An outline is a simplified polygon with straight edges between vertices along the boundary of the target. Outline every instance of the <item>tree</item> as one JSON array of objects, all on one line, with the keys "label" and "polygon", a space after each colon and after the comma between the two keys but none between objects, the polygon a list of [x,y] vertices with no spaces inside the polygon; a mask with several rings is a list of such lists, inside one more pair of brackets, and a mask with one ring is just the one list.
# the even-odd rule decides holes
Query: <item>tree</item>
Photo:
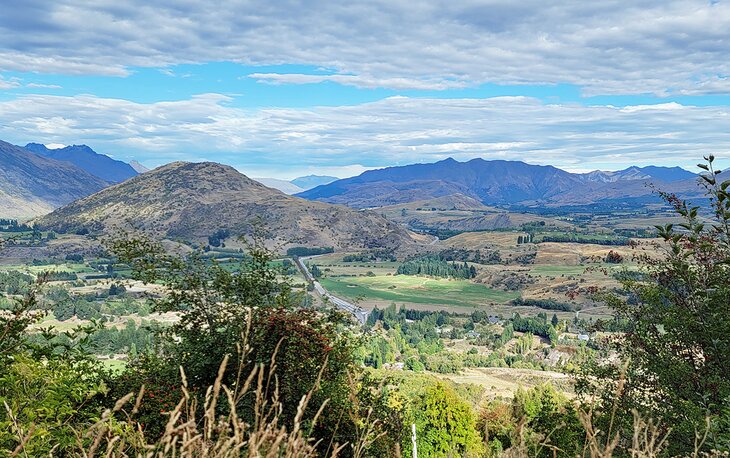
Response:
[{"label": "tree", "polygon": [[87,441],[75,435],[75,431],[87,427],[97,419],[110,374],[104,370],[93,356],[83,350],[93,327],[80,327],[59,333],[46,329],[30,333],[27,327],[41,320],[45,313],[40,308],[38,297],[42,294],[46,275],[41,273],[36,282],[28,287],[21,297],[12,299],[10,309],[0,313],[0,403],[3,407],[0,411],[0,454],[10,456],[17,455],[11,452],[17,449],[24,456],[66,456],[81,441]]},{"label": "tree", "polygon": [[476,430],[476,419],[470,406],[460,398],[451,386],[442,381],[437,381],[428,386],[420,396],[414,407],[415,421],[417,432],[417,444],[419,455],[434,457],[462,456],[479,453],[481,447],[481,439],[479,434]]},{"label": "tree", "polygon": [[606,256],[604,260],[607,263],[619,264],[623,262],[623,256],[619,253],[612,250],[610,250],[608,254]]},{"label": "tree", "polygon": [[[259,244],[251,247],[234,272],[196,253],[183,258],[166,254],[159,244],[142,240],[115,241],[111,248],[121,261],[132,266],[134,279],[164,284],[166,291],[162,297],[153,301],[153,310],[157,312],[177,311],[181,319],[161,332],[157,354],[142,358],[131,365],[118,387],[119,393],[125,393],[143,384],[155,386],[167,397],[170,393],[169,387],[180,386],[178,367],[183,366],[190,390],[201,395],[214,383],[222,361],[228,361],[223,382],[228,387],[238,386],[240,374],[253,373],[254,368],[261,366],[271,372],[266,385],[267,401],[281,403],[280,419],[288,428],[293,426],[300,401],[309,391],[315,391],[303,421],[311,421],[320,406],[328,399],[315,430],[319,437],[342,442],[341,436],[348,433],[348,425],[337,421],[336,412],[347,411],[349,388],[347,378],[354,365],[354,343],[343,328],[344,316],[336,310],[326,315],[310,309],[298,309],[300,297],[292,292],[288,281],[280,281],[279,271],[273,266],[271,253]],[[252,415],[255,400],[249,397],[237,404],[238,413]],[[160,414],[153,423],[165,425],[164,417]],[[155,410],[144,413],[153,416]]]},{"label": "tree", "polygon": [[719,183],[713,165],[714,157],[710,155],[700,167],[706,172],[702,177],[710,198],[710,208],[692,206],[673,195],[660,193],[684,221],[677,230],[672,224],[657,227],[661,242],[656,245],[666,252],[663,258],[641,257],[643,276],[622,279],[625,295],[605,293],[600,296],[627,325],[623,338],[616,340],[615,347],[622,356],[622,364],[594,366],[588,371],[593,380],[610,381],[597,387],[587,379],[582,380],[581,389],[588,392],[603,391],[604,403],[622,411],[629,424],[631,409],[638,409],[673,426],[669,442],[674,455],[693,452],[695,433],[705,431],[705,417],[713,420],[705,448],[729,446],[730,430],[728,419],[730,399],[730,295],[730,180]]}]

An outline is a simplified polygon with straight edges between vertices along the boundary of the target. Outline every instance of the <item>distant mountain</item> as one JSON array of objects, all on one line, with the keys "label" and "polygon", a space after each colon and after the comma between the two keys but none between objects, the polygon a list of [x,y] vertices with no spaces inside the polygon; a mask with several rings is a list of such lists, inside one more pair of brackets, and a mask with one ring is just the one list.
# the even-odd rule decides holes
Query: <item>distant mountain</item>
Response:
[{"label": "distant mountain", "polygon": [[506,211],[498,208],[485,206],[475,199],[459,194],[421,200],[395,205],[380,207],[376,210],[390,220],[418,230],[430,230],[437,229],[467,231],[476,231],[515,228],[527,223],[542,222],[550,226],[567,227],[571,224],[540,215]]},{"label": "distant mountain", "polygon": [[666,182],[672,182],[686,180],[693,180],[697,178],[697,174],[691,172],[679,167],[669,167],[647,166],[639,168],[642,172],[648,175],[652,178]]},{"label": "distant mountain", "polygon": [[355,207],[371,207],[395,204],[460,193],[476,199],[485,204],[508,204],[526,201],[541,201],[581,185],[583,181],[578,176],[551,166],[532,165],[517,161],[486,161],[482,159],[474,159],[467,162],[458,162],[450,158],[433,164],[418,164],[367,171],[356,177],[340,180],[300,193],[300,197],[327,202],[345,204]]},{"label": "distant mountain", "polygon": [[110,184],[70,163],[43,157],[35,154],[24,148],[0,141],[0,217],[31,217],[47,213],[76,199],[87,196],[109,185]]},{"label": "distant mountain", "polygon": [[330,183],[339,179],[335,177],[311,175],[304,177],[300,177],[290,181],[272,178],[252,178],[255,180],[267,186],[281,191],[287,194],[292,195],[300,193],[317,186]]},{"label": "distant mountain", "polygon": [[124,162],[113,159],[111,157],[97,153],[89,147],[85,145],[74,145],[56,149],[49,149],[45,145],[36,143],[28,143],[25,148],[39,155],[62,161],[69,162],[106,181],[113,183],[118,183],[137,175],[138,173],[132,166]]},{"label": "distant mountain", "polygon": [[[581,205],[614,202],[638,206],[662,201],[655,190],[660,190],[676,194],[680,198],[697,202],[705,196],[706,189],[699,183],[698,175],[692,174],[692,178],[668,182],[655,179],[644,179],[622,180],[605,183],[587,183],[586,186],[580,187],[557,196],[546,203],[550,206]],[[730,179],[730,172],[726,171],[717,177],[719,181]]]},{"label": "distant mountain", "polygon": [[580,175],[585,181],[605,183],[629,180],[649,180],[653,179],[666,182],[672,182],[695,178],[697,175],[679,167],[667,167],[653,166],[639,167],[634,166],[618,171],[602,171],[598,170]]},{"label": "distant mountain", "polygon": [[296,185],[289,181],[271,178],[252,178],[256,181],[263,184],[268,187],[278,190],[286,194],[291,195],[299,193],[305,190]]},{"label": "distant mountain", "polygon": [[290,182],[297,186],[303,190],[308,190],[318,186],[325,185],[338,180],[338,178],[330,176],[308,175],[309,176],[297,177]]},{"label": "distant mountain", "polygon": [[439,162],[428,164],[418,164],[368,171],[356,177],[336,181],[301,193],[296,195],[309,199],[332,203],[344,204],[357,208],[380,207],[458,194],[473,198],[486,205],[584,205],[604,200],[617,199],[624,197],[657,201],[649,184],[654,183],[669,191],[681,183],[689,182],[695,184],[697,175],[677,167],[632,167],[614,172],[595,171],[585,174],[575,174],[550,166],[538,166],[515,161],[473,159],[467,162],[458,162],[450,158]]},{"label": "distant mountain", "polygon": [[73,203],[37,220],[41,226],[59,231],[73,231],[84,228],[94,232],[104,232],[117,227],[144,231],[159,238],[178,239],[207,243],[208,237],[220,230],[228,230],[232,236],[251,235],[258,225],[264,230],[273,246],[303,246],[334,247],[338,249],[360,249],[368,247],[404,247],[414,242],[406,230],[377,214],[291,197],[248,178],[231,167],[209,162],[203,163],[177,162],[160,167]]},{"label": "distant mountain", "polygon": [[129,164],[136,172],[140,174],[149,171],[150,169],[145,166],[137,161],[136,160],[132,160]]}]

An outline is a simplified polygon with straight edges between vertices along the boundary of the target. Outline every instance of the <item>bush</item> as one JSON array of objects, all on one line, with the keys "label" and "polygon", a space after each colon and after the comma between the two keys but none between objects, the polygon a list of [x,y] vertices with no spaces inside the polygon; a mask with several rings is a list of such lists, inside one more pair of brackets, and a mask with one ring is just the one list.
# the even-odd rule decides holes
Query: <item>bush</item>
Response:
[{"label": "bush", "polygon": [[321,248],[317,247],[294,247],[287,249],[287,256],[305,257],[331,253],[335,252],[333,247],[325,247]]}]

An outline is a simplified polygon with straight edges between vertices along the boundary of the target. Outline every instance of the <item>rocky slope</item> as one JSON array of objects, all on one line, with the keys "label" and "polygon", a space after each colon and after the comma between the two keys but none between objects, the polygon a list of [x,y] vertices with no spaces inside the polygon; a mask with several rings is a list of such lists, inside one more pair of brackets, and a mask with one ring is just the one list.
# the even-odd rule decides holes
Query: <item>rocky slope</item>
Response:
[{"label": "rocky slope", "polygon": [[25,148],[39,155],[50,158],[71,163],[93,175],[98,177],[103,180],[113,183],[118,183],[137,175],[138,173],[131,165],[96,152],[86,145],[74,145],[56,149],[48,149],[45,145],[36,143],[28,143]]},{"label": "rocky slope", "polygon": [[23,148],[0,141],[0,217],[20,218],[37,216],[51,211],[74,200],[87,196],[106,187],[109,183],[69,163],[39,156]]},{"label": "rocky slope", "polygon": [[337,249],[359,249],[369,247],[396,247],[410,244],[414,241],[406,230],[374,213],[292,197],[248,178],[231,167],[213,163],[193,163],[177,162],[150,171],[59,209],[37,221],[41,226],[61,231],[77,231],[85,228],[93,233],[110,232],[116,228],[141,230],[160,238],[204,242],[218,230],[228,230],[232,236],[249,235],[258,228],[264,231],[268,240],[282,248],[299,245],[324,247],[331,246]]}]

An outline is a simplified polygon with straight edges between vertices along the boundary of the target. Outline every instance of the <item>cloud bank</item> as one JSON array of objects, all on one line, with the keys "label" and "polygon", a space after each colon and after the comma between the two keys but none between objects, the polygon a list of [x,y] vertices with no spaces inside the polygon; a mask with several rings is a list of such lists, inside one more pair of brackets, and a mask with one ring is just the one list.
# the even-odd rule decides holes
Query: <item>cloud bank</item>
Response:
[{"label": "cloud bank", "polygon": [[356,164],[360,167],[374,167],[417,162],[430,162],[450,157],[463,161],[477,156],[489,159],[520,159],[531,163],[550,164],[570,169],[616,169],[628,164],[683,165],[691,168],[702,156],[711,152],[726,160],[730,157],[730,107],[692,107],[674,103],[624,107],[547,104],[529,97],[500,97],[484,99],[432,99],[393,97],[376,102],[350,106],[249,110],[227,106],[230,98],[217,94],[203,94],[187,100],[146,104],[88,96],[67,97],[43,95],[27,95],[0,103],[0,137],[18,143],[37,141],[44,143],[87,143],[98,150],[123,158],[136,158],[150,164],[158,164],[175,160],[215,160],[237,166],[245,172],[290,177],[303,170],[334,169]]},{"label": "cloud bank", "polygon": [[425,89],[437,90],[485,83],[508,84],[576,84],[587,94],[730,94],[730,3],[722,1],[672,0],[610,0],[598,2],[560,2],[495,0],[479,1],[425,0],[376,0],[364,2],[229,0],[218,2],[165,0],[153,2],[138,0],[5,0],[0,18],[0,70],[74,74],[127,75],[133,66],[162,67],[173,64],[230,61],[256,65],[301,64],[320,66],[332,70],[329,75],[259,74],[257,79],[284,84],[329,81],[366,88]]}]

